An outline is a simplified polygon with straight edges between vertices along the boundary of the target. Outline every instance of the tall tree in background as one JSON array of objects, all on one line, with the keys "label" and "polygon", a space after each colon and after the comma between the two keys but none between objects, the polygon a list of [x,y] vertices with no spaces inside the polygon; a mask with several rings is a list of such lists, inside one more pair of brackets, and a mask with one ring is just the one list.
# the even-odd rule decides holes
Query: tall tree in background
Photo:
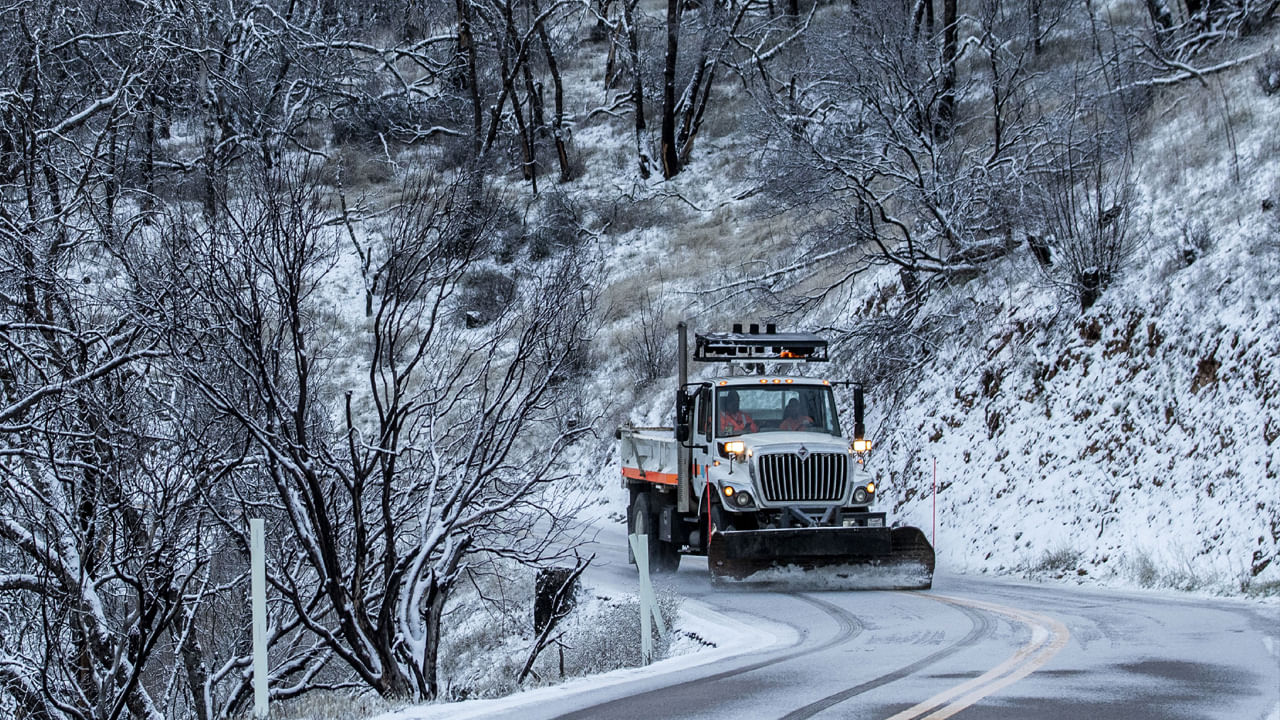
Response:
[{"label": "tall tree in background", "polygon": [[941,96],[939,100],[937,113],[938,121],[935,134],[949,134],[955,121],[957,62],[959,53],[958,0],[943,0],[943,22],[941,55],[942,75]]},{"label": "tall tree in background", "polygon": [[659,157],[662,165],[664,178],[669,179],[673,177],[679,172],[681,164],[675,138],[676,110],[675,88],[682,5],[682,0],[666,0],[665,34],[666,38],[664,58],[661,112],[661,132]]},{"label": "tall tree in background", "polygon": [[[850,287],[852,279],[874,266],[897,266],[906,294],[917,299],[934,287],[978,273],[988,262],[1011,251],[1021,233],[1041,233],[1041,223],[1027,208],[1062,167],[1080,159],[1083,139],[1058,132],[1074,118],[1099,113],[1099,105],[1078,94],[1075,101],[1054,105],[1045,99],[1062,96],[1061,76],[1035,70],[1034,36],[1026,13],[1010,13],[997,2],[982,3],[972,19],[975,32],[970,52],[984,62],[973,62],[964,83],[959,83],[933,42],[911,30],[910,9],[888,1],[854,10],[858,22],[822,24],[809,34],[810,46],[823,48],[822,53],[798,58],[790,80],[770,79],[760,97],[766,102],[769,185],[775,207],[804,208],[825,221],[813,224],[791,261],[720,287],[727,297],[759,292],[791,308],[809,308]],[[840,268],[834,283],[809,281],[826,267],[824,260]],[[1094,67],[1062,67],[1065,77],[1101,77]],[[949,114],[958,98],[972,99],[963,122]],[[846,210],[834,215],[821,212],[838,197]],[[1102,97],[1108,88],[1092,87]]]},{"label": "tall tree in background", "polygon": [[340,239],[301,178],[306,170],[290,174],[267,171],[252,202],[227,214],[228,224],[194,239],[207,252],[192,283],[213,321],[204,331],[207,363],[192,363],[186,377],[201,388],[210,405],[242,428],[245,442],[261,454],[262,479],[273,495],[257,497],[277,519],[272,531],[290,561],[269,576],[281,620],[293,617],[364,684],[387,697],[434,697],[438,691],[437,666],[444,605],[468,557],[490,552],[530,562],[569,551],[572,543],[553,546],[569,517],[562,505],[542,491],[560,473],[560,453],[590,425],[565,426],[551,410],[563,388],[559,380],[586,339],[594,293],[575,262],[567,261],[483,331],[462,328],[454,301],[460,282],[483,252],[484,219],[465,217],[474,204],[460,193],[470,182],[443,183],[427,176],[407,187],[382,244],[373,248],[376,295],[367,333],[342,349],[364,359],[357,375],[342,377],[330,373],[336,339],[348,334],[324,324],[333,300],[324,294]]}]

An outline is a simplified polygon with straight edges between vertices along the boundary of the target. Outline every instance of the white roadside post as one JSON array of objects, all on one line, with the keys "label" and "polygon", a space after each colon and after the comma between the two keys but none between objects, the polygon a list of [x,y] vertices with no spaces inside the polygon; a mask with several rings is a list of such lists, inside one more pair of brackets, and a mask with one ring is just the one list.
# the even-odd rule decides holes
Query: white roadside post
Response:
[{"label": "white roadside post", "polygon": [[650,578],[647,534],[633,535],[628,536],[638,568],[641,623],[642,660],[645,665],[651,663],[653,658],[652,622],[656,621],[660,636],[665,638],[669,632],[657,606],[656,597]]},{"label": "white roadside post", "polygon": [[251,588],[252,632],[254,706],[253,717],[258,720],[263,720],[268,717],[268,684],[266,601],[265,552],[264,519],[250,519]]}]

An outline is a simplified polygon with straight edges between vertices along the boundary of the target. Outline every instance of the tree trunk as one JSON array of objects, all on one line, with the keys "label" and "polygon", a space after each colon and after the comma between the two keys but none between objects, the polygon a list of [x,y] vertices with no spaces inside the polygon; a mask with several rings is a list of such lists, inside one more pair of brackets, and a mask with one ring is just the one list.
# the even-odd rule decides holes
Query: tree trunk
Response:
[{"label": "tree trunk", "polygon": [[211,103],[207,103],[206,114],[204,122],[203,153],[201,173],[202,190],[201,194],[203,214],[206,220],[212,220],[216,215],[220,195],[219,190],[217,159],[217,140],[216,135],[218,126],[213,117],[213,108]]},{"label": "tree trunk", "polygon": [[182,638],[181,647],[181,653],[183,664],[195,714],[196,720],[209,720],[208,710],[203,694],[208,681],[208,670],[205,660],[206,654],[200,644],[197,631],[193,628],[178,628],[179,633],[185,630]]},{"label": "tree trunk", "polygon": [[679,12],[679,0],[667,0],[666,25],[667,40],[664,66],[660,156],[665,180],[674,177],[680,170],[680,162],[675,135],[675,80],[678,46],[680,17]]},{"label": "tree trunk", "polygon": [[144,137],[145,145],[142,170],[144,185],[144,195],[141,201],[140,208],[144,213],[148,213],[155,207],[155,171],[154,160],[156,140],[156,99],[154,93],[150,93],[146,111],[144,117]]},{"label": "tree trunk", "polygon": [[649,152],[648,133],[645,120],[642,70],[638,40],[633,11],[636,0],[624,0],[622,3],[626,28],[629,54],[632,67],[632,95],[635,117],[635,132],[639,170],[641,177],[647,179],[650,175],[650,166],[652,162]]},{"label": "tree trunk", "polygon": [[432,595],[426,610],[425,625],[426,635],[421,668],[424,684],[424,696],[433,700],[439,692],[438,669],[438,662],[441,616],[443,612],[445,593],[441,588],[433,588]]},{"label": "tree trunk", "polygon": [[594,0],[597,10],[597,17],[589,36],[589,42],[601,42],[609,38],[610,32],[606,20],[611,2],[611,0]]},{"label": "tree trunk", "polygon": [[943,76],[942,93],[939,101],[938,120],[935,126],[935,135],[942,137],[950,134],[951,128],[954,122],[955,108],[956,64],[958,52],[958,21],[957,0],[943,0],[944,11],[943,24],[942,68]]},{"label": "tree trunk", "polygon": [[472,160],[478,160],[481,154],[483,130],[483,111],[481,91],[478,85],[476,52],[472,36],[469,0],[455,0],[458,24],[458,36],[457,43],[459,52],[465,60],[465,73],[455,80],[469,90],[469,98],[471,102],[473,130],[472,135]]},{"label": "tree trunk", "polygon": [[[715,78],[716,64],[712,51],[713,38],[711,33],[705,33],[699,48],[694,76],[689,83],[686,95],[687,101],[682,103],[680,125],[676,138],[678,166],[682,168],[688,162],[709,101]],[[720,4],[712,4],[708,11],[711,15],[713,25],[718,24],[720,17]]]},{"label": "tree trunk", "polygon": [[933,0],[917,0],[913,15],[913,36],[919,38],[923,26],[924,28],[926,37],[932,38],[934,31],[934,25],[935,21],[933,4]]},{"label": "tree trunk", "polygon": [[537,194],[537,177],[538,171],[536,154],[537,150],[536,144],[537,134],[544,127],[544,123],[540,93],[535,85],[528,63],[521,58],[516,59],[520,63],[531,115],[525,124],[513,87],[512,97],[517,121],[523,140],[522,140],[524,160],[522,170],[522,176],[531,183],[533,192]]},{"label": "tree trunk", "polygon": [[[568,158],[564,124],[564,96],[562,79],[551,43],[543,25],[539,24],[538,29],[539,39],[543,49],[553,87],[554,116],[552,122],[552,135],[560,171],[559,182],[566,183],[573,179],[572,172]],[[533,6],[535,14],[539,12],[536,1]]]},{"label": "tree trunk", "polygon": [[1155,27],[1155,37],[1158,43],[1163,44],[1164,38],[1173,30],[1173,19],[1168,7],[1163,0],[1146,0],[1146,6],[1150,17]]}]

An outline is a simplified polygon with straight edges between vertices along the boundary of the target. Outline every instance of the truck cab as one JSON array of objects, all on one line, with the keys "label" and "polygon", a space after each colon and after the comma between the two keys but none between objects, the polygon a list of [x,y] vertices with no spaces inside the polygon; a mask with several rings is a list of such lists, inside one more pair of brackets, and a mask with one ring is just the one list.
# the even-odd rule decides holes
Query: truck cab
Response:
[{"label": "truck cab", "polygon": [[741,376],[717,378],[700,386],[686,409],[691,415],[689,445],[694,479],[692,491],[700,497],[710,490],[726,514],[723,521],[729,528],[744,529],[792,526],[798,524],[849,525],[864,524],[875,519],[865,517],[875,499],[875,488],[861,462],[861,454],[869,447],[864,440],[860,451],[844,434],[831,384],[823,380],[785,376]]}]

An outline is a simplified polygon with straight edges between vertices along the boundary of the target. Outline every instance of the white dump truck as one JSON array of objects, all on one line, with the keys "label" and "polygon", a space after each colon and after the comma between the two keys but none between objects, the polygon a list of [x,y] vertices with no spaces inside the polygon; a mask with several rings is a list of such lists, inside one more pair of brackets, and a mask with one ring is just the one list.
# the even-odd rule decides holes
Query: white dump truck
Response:
[{"label": "white dump truck", "polygon": [[827,340],[813,334],[778,333],[773,326],[734,326],[732,333],[697,334],[693,361],[728,364],[730,373],[707,380],[688,382],[686,328],[679,324],[680,386],[676,394],[676,426],[660,428],[623,426],[617,430],[622,480],[629,492],[628,531],[647,534],[652,568],[659,573],[676,571],[683,554],[706,555],[713,582],[785,579],[778,569],[822,570],[856,579],[872,579],[862,587],[930,588],[935,555],[923,533],[915,527],[890,528],[884,512],[874,510],[878,490],[863,466],[871,447],[863,429],[863,392],[853,386],[854,421],[851,428],[841,424],[833,389],[844,384],[779,371],[827,360]]}]

